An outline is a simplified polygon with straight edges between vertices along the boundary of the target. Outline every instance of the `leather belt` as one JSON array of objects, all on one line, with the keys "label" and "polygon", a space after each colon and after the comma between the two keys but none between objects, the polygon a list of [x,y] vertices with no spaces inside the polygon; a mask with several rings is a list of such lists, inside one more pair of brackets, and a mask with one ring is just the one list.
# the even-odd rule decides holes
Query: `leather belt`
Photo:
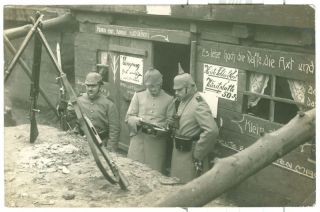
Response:
[{"label": "leather belt", "polygon": [[176,136],[174,139],[175,144],[175,148],[179,151],[184,152],[188,152],[192,150],[192,148],[194,140],[189,138],[185,138],[179,137]]}]

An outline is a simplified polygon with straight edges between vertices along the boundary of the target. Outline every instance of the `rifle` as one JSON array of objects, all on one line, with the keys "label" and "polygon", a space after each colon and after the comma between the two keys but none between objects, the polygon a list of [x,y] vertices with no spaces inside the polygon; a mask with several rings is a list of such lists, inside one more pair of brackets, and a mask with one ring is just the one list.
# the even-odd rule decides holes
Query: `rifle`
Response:
[{"label": "rifle", "polygon": [[[125,190],[128,186],[129,184],[123,174],[109,155],[103,147],[102,149],[103,143],[99,135],[89,118],[85,115],[84,114],[84,119],[86,124],[91,130],[90,132],[92,137],[94,137],[93,141],[96,146],[99,150],[102,155],[110,168],[112,172],[112,174],[110,172],[109,174],[105,172],[105,169],[101,168],[100,169],[105,177],[111,182],[117,183],[116,182],[118,181],[121,188]],[[97,163],[98,167],[103,165],[101,163]],[[115,179],[109,176],[113,174]],[[91,143],[90,148],[95,150],[95,149],[91,147]],[[93,154],[94,156],[95,158],[95,154]],[[117,179],[119,180],[114,180]]]},{"label": "rifle", "polygon": [[[40,112],[38,108],[37,107],[37,101],[39,94],[39,85],[40,71],[41,61],[42,45],[38,33],[35,33],[34,40],[33,60],[32,69],[31,87],[30,90],[30,99],[31,103],[30,110],[30,143],[34,143],[39,133],[38,130],[36,119],[36,112]],[[37,12],[36,17],[39,21],[40,17],[40,14],[38,13]]]},{"label": "rifle", "polygon": [[[49,56],[53,63],[59,75],[58,78],[63,85],[68,94],[70,101],[74,108],[78,123],[79,123],[81,128],[86,136],[88,142],[96,163],[98,167],[104,176],[109,182],[113,184],[117,183],[120,185],[121,189],[126,190],[128,186],[128,183],[124,176],[116,166],[113,160],[111,160],[107,153],[101,148],[101,140],[96,130],[88,118],[83,114],[81,107],[81,103],[77,101],[77,96],[67,78],[65,73],[63,72],[61,67],[58,63],[44,35],[41,30],[42,29],[37,28],[37,31],[40,36],[42,42],[49,55]],[[106,167],[102,165],[102,163],[96,151],[96,147],[99,150],[103,157],[107,161]],[[108,168],[110,168],[112,174],[108,173]]]},{"label": "rifle", "polygon": [[150,131],[151,134],[152,132],[156,134],[157,131],[166,132],[168,132],[168,130],[155,124],[150,123],[140,120],[139,123],[142,128],[147,130]]},{"label": "rifle", "polygon": [[[63,85],[60,80],[58,80],[60,85],[59,92],[59,103],[57,109],[57,111],[59,115],[60,124],[60,128],[65,131],[69,129],[71,129],[71,127],[67,121],[67,108],[68,102],[65,90]],[[56,50],[57,57],[57,61],[61,69],[62,69],[60,47],[59,43],[57,43]]]}]

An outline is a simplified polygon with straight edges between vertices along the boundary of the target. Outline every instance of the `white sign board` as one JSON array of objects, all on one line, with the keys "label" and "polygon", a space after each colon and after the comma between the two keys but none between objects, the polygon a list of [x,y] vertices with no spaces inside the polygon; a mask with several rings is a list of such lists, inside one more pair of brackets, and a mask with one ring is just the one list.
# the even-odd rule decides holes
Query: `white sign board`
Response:
[{"label": "white sign board", "polygon": [[206,93],[212,93],[219,97],[230,100],[235,101],[237,98],[238,73],[238,69],[220,66],[217,65],[207,64],[204,63],[203,70],[203,92]]},{"label": "white sign board", "polygon": [[218,99],[220,98],[214,94],[210,93],[206,92],[208,93],[199,92],[200,94],[207,103],[209,106],[212,113],[212,116],[215,118],[217,118]]},{"label": "white sign board", "polygon": [[123,81],[132,83],[140,85],[144,84],[143,83],[143,59],[141,58],[133,57],[122,55],[120,55],[120,80]]}]

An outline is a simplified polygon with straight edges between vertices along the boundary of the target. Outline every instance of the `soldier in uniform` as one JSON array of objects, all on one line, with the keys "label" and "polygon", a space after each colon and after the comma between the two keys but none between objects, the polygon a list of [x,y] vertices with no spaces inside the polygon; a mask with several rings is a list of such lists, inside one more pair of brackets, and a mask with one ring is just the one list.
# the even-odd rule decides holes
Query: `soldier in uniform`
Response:
[{"label": "soldier in uniform", "polygon": [[[128,152],[128,157],[132,159],[148,165],[148,166],[153,169],[164,173],[166,157],[167,139],[169,138],[169,134],[164,130],[168,124],[175,112],[174,110],[173,97],[169,96],[161,87],[163,82],[161,73],[155,69],[149,69],[144,76],[144,83],[146,90],[135,93],[132,99],[126,115],[126,121],[128,125],[130,133],[130,144]],[[151,127],[156,125],[156,128]]]},{"label": "soldier in uniform", "polygon": [[176,127],[174,135],[174,145],[171,164],[171,176],[179,178],[181,183],[186,183],[198,176],[205,170],[209,168],[208,154],[212,149],[218,135],[218,128],[208,105],[198,92],[195,84],[190,74],[186,73],[181,73],[174,78],[174,87],[176,98],[180,101],[175,118],[175,125]]},{"label": "soldier in uniform", "polygon": [[85,81],[86,89],[86,93],[82,94],[78,99],[82,110],[87,117],[89,118],[96,129],[104,145],[107,146],[107,142],[109,147],[114,150],[116,149],[119,141],[120,131],[120,123],[118,111],[114,103],[105,96],[101,94],[100,90],[102,83],[103,85],[102,77],[99,73],[91,72],[87,74]]}]

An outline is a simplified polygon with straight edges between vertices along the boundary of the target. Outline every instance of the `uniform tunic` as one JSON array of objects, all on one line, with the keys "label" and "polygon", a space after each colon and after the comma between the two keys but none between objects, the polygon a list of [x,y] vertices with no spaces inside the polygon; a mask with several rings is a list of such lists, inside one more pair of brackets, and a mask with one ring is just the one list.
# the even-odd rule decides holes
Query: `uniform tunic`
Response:
[{"label": "uniform tunic", "polygon": [[208,154],[212,149],[214,145],[216,139],[218,135],[218,128],[209,108],[208,104],[203,100],[199,93],[195,93],[194,95],[184,101],[181,102],[178,108],[177,116],[180,116],[179,127],[176,131],[176,136],[198,137],[200,134],[200,138],[196,142],[194,147],[192,151],[186,152],[182,152],[176,149],[174,144],[172,156],[171,169],[171,176],[179,178],[181,182],[185,183],[190,181],[196,177],[196,172],[195,167],[193,161],[193,157],[201,161],[208,167]]},{"label": "uniform tunic", "polygon": [[151,168],[159,171],[163,171],[165,167],[167,139],[169,138],[169,135],[164,133],[158,135],[147,134],[140,131],[137,127],[138,120],[141,118],[145,121],[149,123],[155,124],[162,127],[166,127],[167,122],[171,119],[175,112],[174,109],[173,98],[161,90],[159,96],[154,97],[150,94],[148,90],[143,90],[145,91],[138,92],[134,94],[127,112],[126,121],[128,123],[130,134],[130,144],[128,152],[128,157],[132,159],[146,164]]},{"label": "uniform tunic", "polygon": [[79,103],[81,104],[81,108],[86,115],[91,121],[94,126],[99,133],[103,131],[109,131],[109,135],[108,142],[116,143],[119,141],[120,131],[120,124],[118,111],[114,103],[107,98],[103,95],[98,95],[96,99],[91,100],[86,93],[78,98]]}]

